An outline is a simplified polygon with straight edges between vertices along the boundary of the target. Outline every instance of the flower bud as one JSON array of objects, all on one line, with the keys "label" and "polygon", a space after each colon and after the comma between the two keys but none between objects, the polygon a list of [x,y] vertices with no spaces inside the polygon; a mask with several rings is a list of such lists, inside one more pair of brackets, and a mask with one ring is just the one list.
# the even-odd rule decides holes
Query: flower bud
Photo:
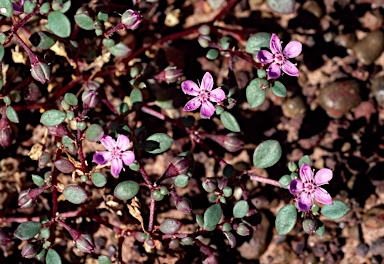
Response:
[{"label": "flower bud", "polygon": [[50,68],[48,64],[39,60],[36,64],[32,64],[31,70],[31,74],[34,79],[42,83],[43,84],[45,84],[45,82],[49,81],[51,72]]},{"label": "flower bud", "polygon": [[217,186],[213,179],[205,179],[202,184],[203,189],[209,193],[211,193],[216,190]]},{"label": "flower bud", "polygon": [[28,208],[32,207],[34,202],[40,194],[44,192],[45,190],[49,188],[50,187],[46,185],[41,187],[33,189],[28,189],[20,192],[18,199],[18,205],[22,208]]},{"label": "flower bud", "polygon": [[136,29],[141,21],[141,18],[140,14],[130,9],[127,9],[123,14],[121,19],[121,23],[123,24],[126,29]]},{"label": "flower bud", "polygon": [[236,152],[243,149],[244,142],[237,137],[234,133],[230,133],[226,135],[219,135],[209,134],[205,134],[204,136],[214,141],[226,149],[227,151],[232,152]]},{"label": "flower bud", "polygon": [[11,240],[7,233],[3,230],[5,229],[0,228],[0,245],[4,245],[8,244]]},{"label": "flower bud", "polygon": [[295,172],[297,169],[298,168],[295,162],[291,161],[288,163],[288,168],[291,172]]},{"label": "flower bud", "polygon": [[249,229],[245,224],[241,223],[237,226],[236,230],[237,234],[239,234],[241,236],[248,236],[250,234],[250,230]]},{"label": "flower bud", "polygon": [[190,213],[192,209],[191,208],[191,203],[189,199],[183,197],[183,198],[178,195],[173,191],[170,192],[175,201],[175,205],[178,211],[179,210],[180,212],[189,213]]},{"label": "flower bud", "polygon": [[98,93],[96,90],[92,89],[87,89],[89,90],[84,90],[83,94],[82,92],[82,96],[83,108],[86,109],[90,109],[96,107],[99,101],[98,94]]},{"label": "flower bud", "polygon": [[154,76],[155,79],[160,82],[166,82],[167,84],[172,83],[178,80],[183,74],[181,69],[177,69],[177,67],[174,67],[170,66],[166,68],[158,74]]},{"label": "flower bud", "polygon": [[92,238],[89,234],[81,234],[75,241],[77,249],[82,252],[86,253],[90,253],[94,251],[95,245]]},{"label": "flower bud", "polygon": [[21,253],[22,257],[27,258],[31,258],[35,257],[40,250],[41,249],[41,245],[34,243],[26,243],[23,247]]},{"label": "flower bud", "polygon": [[61,137],[66,136],[70,133],[69,132],[67,128],[67,127],[62,124],[60,124],[56,126],[48,126],[46,127],[48,131],[51,135]]},{"label": "flower bud", "polygon": [[179,239],[175,238],[176,239],[172,239],[169,243],[169,249],[173,250],[177,249],[180,245],[180,243]]},{"label": "flower bud", "polygon": [[177,176],[181,174],[186,174],[188,171],[191,165],[193,160],[192,157],[188,156],[177,156],[168,167],[165,173],[167,179],[168,178]]},{"label": "flower bud", "polygon": [[315,233],[318,226],[317,221],[313,219],[308,219],[304,220],[302,224],[304,231],[308,234],[313,235]]},{"label": "flower bud", "polygon": [[12,138],[12,131],[10,127],[9,123],[4,113],[3,116],[0,121],[0,145],[4,148],[10,146]]}]

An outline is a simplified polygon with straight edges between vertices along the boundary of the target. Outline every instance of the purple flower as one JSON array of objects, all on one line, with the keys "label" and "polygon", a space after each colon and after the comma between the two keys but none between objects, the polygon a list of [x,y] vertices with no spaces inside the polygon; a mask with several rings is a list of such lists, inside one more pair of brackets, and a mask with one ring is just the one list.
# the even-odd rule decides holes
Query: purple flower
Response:
[{"label": "purple flower", "polygon": [[300,211],[309,211],[313,204],[313,199],[323,204],[332,204],[332,199],[328,192],[324,189],[318,186],[326,184],[332,179],[333,175],[332,170],[324,168],[318,171],[314,176],[312,171],[309,165],[303,164],[300,170],[300,176],[301,180],[292,180],[289,186],[289,190],[291,194],[298,195],[298,207]]},{"label": "purple flower", "polygon": [[259,51],[257,55],[259,61],[263,64],[267,64],[271,63],[267,70],[269,80],[270,79],[275,79],[281,76],[281,69],[287,74],[293,76],[298,76],[299,72],[296,66],[287,59],[297,57],[301,53],[302,49],[302,44],[297,41],[293,41],[289,42],[283,50],[281,44],[280,40],[276,34],[272,34],[270,42],[270,48],[272,52],[271,54],[269,51],[263,50]]},{"label": "purple flower", "polygon": [[215,102],[217,103],[223,101],[226,97],[224,92],[221,88],[217,88],[212,91],[213,85],[213,79],[210,73],[206,72],[202,80],[200,87],[194,82],[190,80],[184,81],[181,85],[182,89],[184,93],[192,96],[196,96],[196,97],[187,102],[183,109],[185,111],[191,111],[195,110],[201,106],[200,112],[203,117],[209,118],[214,114],[215,108],[211,102]]},{"label": "purple flower", "polygon": [[129,149],[130,142],[129,138],[124,135],[119,134],[116,142],[111,136],[105,136],[100,140],[102,144],[108,151],[96,151],[93,157],[93,161],[99,165],[104,165],[111,161],[111,173],[116,179],[123,168],[123,163],[128,166],[133,163],[135,159],[135,154],[131,151],[127,151],[128,147]]}]

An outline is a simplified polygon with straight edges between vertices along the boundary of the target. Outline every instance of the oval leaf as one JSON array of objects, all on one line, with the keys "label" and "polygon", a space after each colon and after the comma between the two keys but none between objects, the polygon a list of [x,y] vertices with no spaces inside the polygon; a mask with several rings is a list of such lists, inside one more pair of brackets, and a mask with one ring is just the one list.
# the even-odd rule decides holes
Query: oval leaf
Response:
[{"label": "oval leaf", "polygon": [[181,222],[178,220],[170,218],[166,218],[161,224],[160,227],[160,231],[164,233],[165,234],[173,234],[177,232],[181,227]]},{"label": "oval leaf", "polygon": [[2,61],[5,53],[4,46],[0,45],[0,61]]},{"label": "oval leaf", "polygon": [[74,19],[77,25],[81,28],[85,30],[93,30],[94,28],[94,22],[92,18],[86,14],[82,13],[78,14],[77,13],[74,17]]},{"label": "oval leaf", "polygon": [[41,228],[41,224],[39,222],[29,221],[27,222],[21,223],[17,228],[14,233],[14,236],[21,240],[27,240],[32,238],[37,234],[38,234]]},{"label": "oval leaf", "polygon": [[55,126],[60,124],[65,120],[66,116],[66,114],[65,113],[58,110],[48,110],[43,113],[40,120],[41,123],[46,126]]},{"label": "oval leaf", "polygon": [[11,0],[0,0],[0,14],[4,15],[4,16],[8,17],[12,16],[13,12],[13,8]]},{"label": "oval leaf", "polygon": [[35,47],[43,49],[48,49],[53,46],[56,42],[56,39],[54,35],[48,32],[40,31],[32,34],[29,38],[30,41]]},{"label": "oval leaf", "polygon": [[134,105],[140,103],[144,100],[143,99],[142,93],[140,89],[139,89],[136,88],[132,90],[130,94],[130,100],[133,106]]},{"label": "oval leaf", "polygon": [[243,218],[248,213],[249,209],[249,206],[247,201],[241,200],[236,203],[233,209],[233,213],[234,217],[241,218]]},{"label": "oval leaf", "polygon": [[68,18],[62,13],[58,11],[54,11],[49,13],[48,18],[48,25],[50,30],[56,35],[60,37],[65,38],[69,37],[71,33],[71,24]]},{"label": "oval leaf", "polygon": [[332,204],[327,204],[322,207],[321,212],[324,216],[330,219],[335,220],[342,218],[348,212],[350,208],[343,202],[336,200],[332,202],[334,203]]},{"label": "oval leaf", "polygon": [[295,206],[291,204],[289,204],[281,208],[277,214],[275,222],[276,229],[278,233],[278,234],[283,235],[287,234],[292,230],[296,223],[297,218],[297,214]]},{"label": "oval leaf", "polygon": [[208,231],[213,231],[216,227],[220,220],[222,215],[222,210],[220,205],[218,204],[214,204],[207,209],[204,214],[204,229]]},{"label": "oval leaf", "polygon": [[64,173],[70,173],[74,172],[76,168],[75,167],[72,163],[72,162],[67,159],[62,158],[54,162],[55,167],[60,171]]},{"label": "oval leaf", "polygon": [[100,140],[104,135],[104,131],[102,127],[100,125],[96,124],[92,124],[86,131],[85,135],[86,139],[92,142],[96,142]]},{"label": "oval leaf", "polygon": [[246,51],[249,53],[256,55],[258,51],[262,48],[269,48],[271,36],[273,36],[269,33],[264,32],[260,32],[250,36],[251,37],[247,40],[246,47]]},{"label": "oval leaf", "polygon": [[74,204],[79,204],[83,203],[87,200],[88,196],[84,189],[78,186],[72,185],[70,185],[65,188],[63,192],[64,197],[70,202]]},{"label": "oval leaf", "polygon": [[236,242],[237,242],[236,238],[231,232],[227,231],[226,231],[224,232],[223,232],[227,239],[231,248],[234,248],[236,246]]},{"label": "oval leaf", "polygon": [[133,181],[125,181],[120,183],[115,187],[114,192],[114,196],[119,199],[122,200],[127,200],[132,198],[138,193],[139,189],[139,184]]},{"label": "oval leaf", "polygon": [[173,140],[171,137],[164,133],[157,133],[152,135],[146,139],[146,151],[150,153],[155,154],[161,153],[167,150],[172,146]]},{"label": "oval leaf", "polygon": [[224,111],[224,112],[220,114],[220,119],[225,128],[233,132],[240,132],[240,127],[237,121],[233,115],[231,113]]},{"label": "oval leaf", "polygon": [[275,81],[275,82],[272,88],[272,91],[276,96],[281,97],[286,97],[286,95],[287,91],[285,86],[280,82],[279,81]]},{"label": "oval leaf", "polygon": [[250,82],[246,89],[246,96],[247,100],[251,107],[252,108],[254,108],[260,106],[264,101],[266,96],[266,92],[265,89],[261,89],[260,87],[264,85],[264,81],[267,81],[263,79],[256,78]]},{"label": "oval leaf", "polygon": [[17,113],[14,109],[13,107],[9,106],[6,109],[6,115],[9,120],[14,123],[19,123],[19,119]]},{"label": "oval leaf", "polygon": [[107,182],[107,181],[106,177],[101,173],[99,172],[95,172],[93,173],[92,174],[91,179],[93,183],[96,187],[104,187]]},{"label": "oval leaf", "polygon": [[310,157],[308,155],[304,155],[306,156],[301,157],[298,163],[299,167],[300,169],[302,165],[305,164],[310,165],[311,161]]},{"label": "oval leaf", "polygon": [[255,167],[260,168],[265,168],[270,167],[277,163],[280,158],[282,154],[282,150],[280,145],[278,141],[274,140],[268,140],[258,145],[258,146],[255,150],[253,156],[253,163]]},{"label": "oval leaf", "polygon": [[59,255],[55,250],[51,249],[49,249],[46,256],[46,264],[60,264],[62,263],[61,259]]},{"label": "oval leaf", "polygon": [[111,53],[113,55],[117,57],[125,57],[130,53],[131,49],[124,44],[125,43],[120,42],[115,45],[109,48],[109,50]]}]

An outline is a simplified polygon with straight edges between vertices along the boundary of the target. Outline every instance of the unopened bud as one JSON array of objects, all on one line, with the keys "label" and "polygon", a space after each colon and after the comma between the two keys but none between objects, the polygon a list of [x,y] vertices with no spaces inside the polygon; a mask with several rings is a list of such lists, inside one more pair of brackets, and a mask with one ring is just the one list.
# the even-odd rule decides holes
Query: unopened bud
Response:
[{"label": "unopened bud", "polygon": [[126,29],[136,29],[141,21],[141,17],[140,14],[130,9],[127,9],[123,14],[121,19],[121,23],[125,26]]},{"label": "unopened bud", "polygon": [[298,168],[295,162],[291,161],[288,163],[288,168],[291,172],[295,172],[297,169]]},{"label": "unopened bud", "polygon": [[0,245],[4,245],[8,244],[11,240],[7,233],[3,230],[5,229],[0,228]]},{"label": "unopened bud", "polygon": [[317,221],[313,219],[308,219],[304,220],[302,224],[304,231],[308,234],[313,235],[315,233],[318,226]]},{"label": "unopened bud", "polygon": [[241,236],[248,236],[250,234],[250,230],[249,229],[245,224],[241,223],[237,226],[236,230],[237,234],[239,234]]},{"label": "unopened bud", "polygon": [[81,234],[78,239],[75,240],[76,246],[79,251],[86,253],[90,253],[94,251],[95,245],[92,238],[89,234]]},{"label": "unopened bud", "polygon": [[173,250],[177,249],[180,245],[180,243],[179,239],[175,238],[176,239],[172,239],[169,243],[169,249]]},{"label": "unopened bud", "polygon": [[42,83],[43,84],[45,84],[45,82],[49,81],[51,71],[49,66],[47,63],[40,61],[36,62],[38,63],[32,64],[31,70],[31,74],[34,79]]},{"label": "unopened bud", "polygon": [[62,124],[60,124],[56,126],[47,126],[47,129],[50,134],[54,136],[62,137],[68,135],[69,133],[67,127]]},{"label": "unopened bud", "polygon": [[0,124],[0,145],[4,148],[9,147],[11,143],[12,139],[12,131],[10,127],[9,123],[4,114],[2,119],[1,117]]},{"label": "unopened bud", "polygon": [[211,193],[216,190],[217,186],[214,179],[205,179],[202,184],[203,189],[209,193]]},{"label": "unopened bud", "polygon": [[209,134],[205,134],[204,136],[214,141],[226,149],[227,151],[232,152],[236,152],[243,149],[244,143],[245,142],[241,140],[235,135],[236,134],[230,133],[226,135],[219,135]]},{"label": "unopened bud", "polygon": [[40,250],[41,249],[41,245],[34,243],[26,243],[23,247],[21,253],[22,257],[27,258],[31,258],[35,257]]},{"label": "unopened bud", "polygon": [[166,177],[168,178],[177,176],[181,174],[186,174],[188,171],[191,165],[193,160],[191,156],[177,156],[168,167],[165,173]]},{"label": "unopened bud", "polygon": [[82,94],[83,109],[90,109],[96,107],[99,101],[98,94],[98,93],[96,90],[92,89],[86,89]]},{"label": "unopened bud", "polygon": [[33,189],[28,189],[20,192],[18,199],[18,205],[22,208],[28,208],[32,207],[34,202],[40,194],[44,192],[45,190],[49,188],[50,187],[46,185],[41,187]]},{"label": "unopened bud", "polygon": [[189,199],[183,197],[183,198],[178,195],[173,191],[170,192],[175,201],[176,208],[181,212],[188,213],[190,213],[192,209],[191,208],[191,203]]},{"label": "unopened bud", "polygon": [[177,69],[177,67],[170,67],[172,66],[165,68],[163,71],[153,77],[158,81],[161,82],[166,82],[167,84],[172,83],[178,80],[183,74],[181,69]]},{"label": "unopened bud", "polygon": [[219,263],[217,257],[213,254],[209,255],[202,263],[203,264],[217,264]]}]

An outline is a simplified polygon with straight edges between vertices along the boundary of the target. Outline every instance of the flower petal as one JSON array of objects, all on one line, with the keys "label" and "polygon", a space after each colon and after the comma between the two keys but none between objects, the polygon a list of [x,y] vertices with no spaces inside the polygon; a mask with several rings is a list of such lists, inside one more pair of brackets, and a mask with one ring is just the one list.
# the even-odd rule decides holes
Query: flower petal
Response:
[{"label": "flower petal", "polygon": [[288,43],[284,49],[283,54],[285,57],[286,58],[293,58],[297,56],[301,53],[302,49],[302,45],[300,42],[296,41],[292,41]]},{"label": "flower petal", "polygon": [[313,203],[311,195],[305,192],[302,192],[298,199],[298,207],[300,211],[308,211],[311,207]]},{"label": "flower petal", "polygon": [[99,165],[104,165],[108,163],[112,158],[112,153],[108,151],[96,151],[93,157],[93,162]]},{"label": "flower petal", "polygon": [[264,50],[260,50],[257,55],[258,60],[263,64],[267,64],[272,62],[273,60],[273,54],[268,51]]},{"label": "flower petal", "polygon": [[109,136],[104,136],[100,141],[105,148],[110,151],[113,151],[116,145],[116,141],[111,137]]},{"label": "flower petal", "polygon": [[114,158],[113,160],[112,158],[111,165],[111,174],[116,178],[117,178],[123,168],[123,164],[121,159],[118,159]]},{"label": "flower petal", "polygon": [[207,71],[203,77],[201,85],[201,87],[200,87],[202,91],[211,91],[213,87],[213,79],[212,75],[208,72]]},{"label": "flower petal", "polygon": [[302,181],[298,180],[292,180],[289,185],[289,190],[291,194],[295,194],[293,195],[300,193],[301,191],[302,193],[303,185]]},{"label": "flower petal", "polygon": [[278,64],[274,63],[273,63],[268,67],[267,71],[268,79],[275,79],[279,77],[280,77],[281,73],[280,66]]},{"label": "flower petal", "polygon": [[224,92],[221,88],[217,88],[215,89],[210,92],[209,99],[212,102],[219,102],[223,101],[226,97],[225,93]]},{"label": "flower petal", "polygon": [[200,101],[199,97],[196,97],[192,99],[187,102],[183,109],[185,111],[193,111],[197,109],[201,105],[201,101]]},{"label": "flower petal", "polygon": [[313,174],[312,170],[310,166],[304,163],[301,167],[300,170],[300,177],[303,182],[308,182],[313,180]]},{"label": "flower petal", "polygon": [[275,53],[282,54],[282,49],[281,42],[279,38],[276,34],[272,34],[272,36],[270,42],[270,48],[272,52],[272,53],[277,54]]},{"label": "flower petal", "polygon": [[207,101],[208,102],[203,102],[202,105],[200,112],[202,116],[207,117],[205,118],[210,118],[214,113],[215,112],[215,108],[211,102]]},{"label": "flower petal", "polygon": [[319,186],[325,184],[326,184],[331,180],[333,176],[333,172],[330,169],[324,168],[320,170],[315,174],[314,181],[317,186]]},{"label": "flower petal", "polygon": [[135,158],[134,152],[132,151],[126,151],[122,153],[122,159],[124,163],[124,164],[128,166],[134,162]]},{"label": "flower petal", "polygon": [[333,202],[331,197],[328,192],[324,189],[320,187],[316,187],[314,191],[314,196],[315,200],[323,204],[332,204]]},{"label": "flower petal", "polygon": [[123,151],[127,149],[128,149],[129,145],[130,145],[130,141],[128,137],[124,135],[120,134],[119,133],[117,140],[117,142],[116,147]]},{"label": "flower petal", "polygon": [[286,60],[282,66],[282,70],[287,74],[291,76],[299,76],[299,71],[296,66],[292,63],[290,61]]},{"label": "flower petal", "polygon": [[200,89],[196,83],[190,80],[188,80],[181,83],[181,85],[182,91],[186,94],[193,96],[195,96],[199,95]]}]

